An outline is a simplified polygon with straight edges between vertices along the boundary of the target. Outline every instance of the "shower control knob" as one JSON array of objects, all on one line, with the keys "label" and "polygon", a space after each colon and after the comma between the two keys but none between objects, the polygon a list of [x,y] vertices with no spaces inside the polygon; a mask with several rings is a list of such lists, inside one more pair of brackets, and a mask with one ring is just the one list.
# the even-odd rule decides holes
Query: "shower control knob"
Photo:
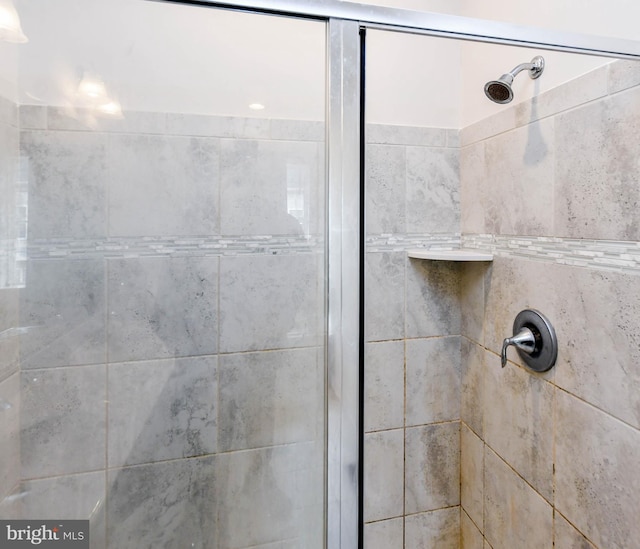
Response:
[{"label": "shower control knob", "polygon": [[502,368],[506,366],[507,358],[507,350],[509,346],[515,346],[518,353],[528,367],[537,372],[544,372],[553,367],[556,361],[558,348],[555,330],[547,318],[537,310],[527,309],[520,312],[516,317],[513,327],[513,336],[505,339],[503,343],[501,357]]}]

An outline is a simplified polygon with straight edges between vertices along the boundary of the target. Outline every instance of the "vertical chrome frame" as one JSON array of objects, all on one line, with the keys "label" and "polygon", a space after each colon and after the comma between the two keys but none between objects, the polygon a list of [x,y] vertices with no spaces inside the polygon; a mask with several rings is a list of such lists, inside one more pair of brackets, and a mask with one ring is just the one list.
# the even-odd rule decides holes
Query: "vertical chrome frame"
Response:
[{"label": "vertical chrome frame", "polygon": [[360,436],[359,419],[360,303],[360,62],[359,25],[355,22],[331,19],[328,26],[328,115],[327,122],[328,166],[328,237],[327,248],[328,268],[327,417],[327,548],[354,549],[358,547],[359,523],[359,462]]}]

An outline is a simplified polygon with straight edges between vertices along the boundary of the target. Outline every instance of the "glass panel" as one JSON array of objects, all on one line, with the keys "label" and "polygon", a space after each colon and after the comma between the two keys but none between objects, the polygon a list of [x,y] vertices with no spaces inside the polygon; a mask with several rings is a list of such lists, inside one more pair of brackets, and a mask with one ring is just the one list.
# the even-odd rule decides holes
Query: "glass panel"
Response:
[{"label": "glass panel", "polygon": [[502,22],[532,27],[568,32],[633,40],[637,40],[637,31],[634,24],[640,15],[640,6],[626,0],[591,0],[578,4],[569,1],[543,0],[536,2],[517,2],[505,0],[487,0],[480,2],[472,0],[370,0],[367,4],[426,12],[433,12]]},{"label": "glass panel", "polygon": [[325,445],[325,23],[144,1],[31,0],[15,3],[28,43],[1,43],[0,158],[1,163],[0,348],[0,519],[90,519],[91,547],[197,547],[206,548],[289,547],[322,548],[324,543]]}]

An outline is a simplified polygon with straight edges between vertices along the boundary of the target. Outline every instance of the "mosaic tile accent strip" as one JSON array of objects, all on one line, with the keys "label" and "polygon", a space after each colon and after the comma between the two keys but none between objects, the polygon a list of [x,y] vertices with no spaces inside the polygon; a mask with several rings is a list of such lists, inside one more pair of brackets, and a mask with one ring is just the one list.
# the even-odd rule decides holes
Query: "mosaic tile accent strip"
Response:
[{"label": "mosaic tile accent strip", "polygon": [[365,243],[367,252],[384,252],[405,251],[411,249],[439,249],[446,250],[457,249],[461,247],[461,235],[457,233],[455,234],[390,234],[368,235]]},{"label": "mosaic tile accent strip", "polygon": [[220,236],[200,237],[140,237],[81,240],[56,239],[48,240],[36,240],[28,243],[27,256],[29,260],[50,259],[84,259],[107,258],[164,257],[195,256],[228,256],[252,254],[265,255],[277,255],[321,252],[324,247],[324,239],[312,236],[295,237],[285,236],[256,235],[244,237],[224,237]]},{"label": "mosaic tile accent strip", "polygon": [[602,270],[610,270],[622,272],[640,271],[640,242],[627,241],[594,240],[551,237],[535,237],[480,234],[462,236],[462,247],[467,248],[493,252],[494,255],[502,257],[518,257],[535,260]]}]

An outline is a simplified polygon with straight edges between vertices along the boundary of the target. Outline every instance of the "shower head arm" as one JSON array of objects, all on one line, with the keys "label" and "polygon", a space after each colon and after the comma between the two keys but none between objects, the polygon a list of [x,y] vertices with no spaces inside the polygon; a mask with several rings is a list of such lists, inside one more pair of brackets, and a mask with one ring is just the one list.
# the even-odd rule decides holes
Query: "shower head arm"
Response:
[{"label": "shower head arm", "polygon": [[529,70],[529,75],[532,79],[536,79],[542,74],[544,67],[544,59],[540,56],[535,56],[530,63],[524,63],[520,64],[513,69],[508,73],[511,77],[511,81],[521,72],[525,70]]}]

